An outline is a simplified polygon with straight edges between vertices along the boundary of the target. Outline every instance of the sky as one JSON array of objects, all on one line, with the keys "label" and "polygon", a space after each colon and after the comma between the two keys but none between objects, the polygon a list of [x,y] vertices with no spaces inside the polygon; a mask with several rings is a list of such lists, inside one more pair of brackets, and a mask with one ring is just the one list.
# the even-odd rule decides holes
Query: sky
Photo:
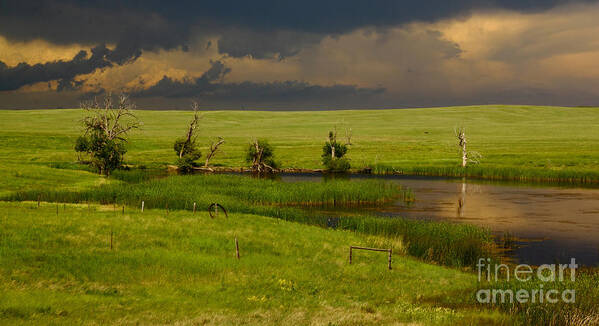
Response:
[{"label": "sky", "polygon": [[140,109],[189,109],[193,100],[206,109],[327,109],[394,108],[491,104],[578,105],[599,106],[599,1],[523,0],[438,0],[422,1],[306,0],[204,1],[116,0],[92,1],[46,0],[28,1],[0,0],[0,108],[74,108],[81,102],[110,93],[127,93]]}]

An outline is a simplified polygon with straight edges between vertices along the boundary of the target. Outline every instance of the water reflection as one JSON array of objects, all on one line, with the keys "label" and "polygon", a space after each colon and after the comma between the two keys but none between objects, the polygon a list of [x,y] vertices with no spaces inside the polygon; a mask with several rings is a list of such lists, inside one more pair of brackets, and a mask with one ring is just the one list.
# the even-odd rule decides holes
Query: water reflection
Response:
[{"label": "water reflection", "polygon": [[463,215],[464,208],[466,196],[466,185],[465,179],[463,179],[462,184],[460,195],[458,200],[457,217],[462,219]]},{"label": "water reflection", "polygon": [[[401,201],[382,207],[362,208],[366,212],[390,217],[399,216],[418,219],[448,220],[463,223],[469,223],[488,228],[492,231],[500,244],[511,252],[518,261],[533,264],[568,262],[571,256],[584,265],[596,266],[599,261],[599,189],[587,188],[569,188],[557,185],[533,186],[514,183],[437,178],[394,176],[352,176],[352,178],[374,177],[387,179],[412,189],[416,200],[408,205]],[[282,181],[307,180],[322,181],[322,175],[282,175]]]}]

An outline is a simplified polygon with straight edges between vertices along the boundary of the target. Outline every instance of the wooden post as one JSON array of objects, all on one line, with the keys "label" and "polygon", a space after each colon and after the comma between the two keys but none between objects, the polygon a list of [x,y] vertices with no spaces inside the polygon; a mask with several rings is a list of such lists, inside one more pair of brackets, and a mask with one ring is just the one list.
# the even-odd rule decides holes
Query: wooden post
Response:
[{"label": "wooden post", "polygon": [[193,214],[197,213],[196,212],[196,202],[194,202],[193,205]]},{"label": "wooden post", "polygon": [[166,204],[166,214],[167,216],[169,212],[168,207],[168,201]]},{"label": "wooden post", "polygon": [[239,259],[240,259],[239,248],[237,237],[235,237],[235,241],[236,253],[236,258]]},{"label": "wooden post", "polygon": [[125,208],[123,204],[122,209],[122,215],[126,214],[125,213]]},{"label": "wooden post", "polygon": [[141,211],[143,214],[144,211],[144,207],[145,203],[146,202],[142,201],[141,206]]},{"label": "wooden post", "polygon": [[373,248],[354,246],[350,246],[349,255],[349,264],[353,263],[352,262],[352,250],[355,249],[366,250],[370,251],[387,252],[388,254],[388,269],[391,270],[392,268],[391,264],[392,262],[392,249],[387,249]]}]

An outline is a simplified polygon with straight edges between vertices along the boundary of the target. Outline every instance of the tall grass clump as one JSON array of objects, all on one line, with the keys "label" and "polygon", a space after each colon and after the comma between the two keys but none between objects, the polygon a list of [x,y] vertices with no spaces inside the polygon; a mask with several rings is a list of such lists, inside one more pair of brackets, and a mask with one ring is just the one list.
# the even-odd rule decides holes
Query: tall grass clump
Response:
[{"label": "tall grass clump", "polygon": [[365,216],[340,217],[338,228],[344,229],[366,234],[390,237],[400,237],[404,243],[408,253],[413,256],[418,257],[427,261],[449,266],[472,267],[480,257],[493,257],[493,241],[488,230],[472,225],[433,221],[412,220],[404,218],[385,218]]},{"label": "tall grass clump", "polygon": [[114,179],[130,183],[139,183],[148,181],[162,176],[166,176],[166,174],[163,170],[151,169],[138,169],[118,169],[113,171],[110,177]]},{"label": "tall grass clump", "polygon": [[[524,282],[512,279],[509,281],[503,280],[480,283],[480,289],[499,289],[503,291],[511,291],[514,295],[513,300],[503,300],[497,299],[495,303],[486,303],[482,305],[496,305],[500,309],[516,316],[523,325],[545,325],[556,326],[567,325],[571,326],[594,325],[599,325],[599,287],[599,274],[595,271],[576,271],[575,281],[570,280],[570,271],[565,270],[563,280],[559,280],[556,274],[556,281],[543,282],[533,273],[529,281]],[[555,303],[547,302],[545,298],[544,302],[539,302],[537,291],[537,298],[534,303],[529,297],[528,302],[519,303],[516,299],[516,293],[520,290],[524,290],[529,294],[542,289],[544,294],[551,290],[556,290],[557,294],[551,297],[559,300]],[[575,290],[575,302],[564,302],[562,296],[563,290]],[[508,293],[505,298],[509,298]]]},{"label": "tall grass clump", "polygon": [[[58,191],[50,191],[18,192],[9,196],[8,200],[35,200],[39,197],[46,201],[72,202],[93,201],[103,203],[118,203],[135,205],[143,199],[148,207],[163,208],[167,204],[172,209],[186,209],[191,202],[210,204],[216,200],[233,201],[243,201],[247,203],[265,205],[328,206],[346,206],[381,203],[399,197],[403,191],[396,185],[379,180],[362,180],[358,181],[334,180],[322,183],[306,182],[287,183],[266,179],[253,178],[246,176],[224,175],[195,175],[191,176],[176,176],[139,183],[123,184],[107,184],[80,192]],[[140,176],[124,173],[121,175],[117,174],[117,178],[124,180],[143,178],[144,174]]]},{"label": "tall grass clump", "polygon": [[454,177],[469,177],[485,179],[498,180],[526,181],[539,182],[549,182],[575,184],[595,184],[599,183],[599,172],[573,169],[562,169],[558,170],[546,169],[537,169],[513,167],[501,167],[469,166],[465,168],[458,166],[419,166],[399,167],[383,164],[373,165],[373,173],[378,174],[397,174]]}]

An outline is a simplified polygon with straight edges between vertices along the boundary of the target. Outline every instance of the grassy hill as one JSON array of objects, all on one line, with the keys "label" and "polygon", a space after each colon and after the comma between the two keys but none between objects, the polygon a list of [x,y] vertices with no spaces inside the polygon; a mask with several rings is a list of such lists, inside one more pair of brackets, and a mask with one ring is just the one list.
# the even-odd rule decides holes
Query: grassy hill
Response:
[{"label": "grassy hill", "polygon": [[[211,219],[206,212],[146,210],[131,208],[113,210],[113,206],[59,205],[44,202],[39,209],[35,202],[0,203],[0,298],[0,324],[122,324],[239,325],[289,324],[298,325],[374,325],[404,323],[442,324],[509,323],[510,317],[473,304],[472,297],[476,290],[476,275],[420,262],[405,255],[400,240],[303,225],[255,215],[234,214],[228,218]],[[394,247],[393,270],[387,270],[387,257],[385,253],[355,252],[352,266],[348,262],[348,245]],[[235,259],[235,238],[239,240],[240,260]],[[113,250],[109,247],[111,231],[113,235]]]}]

